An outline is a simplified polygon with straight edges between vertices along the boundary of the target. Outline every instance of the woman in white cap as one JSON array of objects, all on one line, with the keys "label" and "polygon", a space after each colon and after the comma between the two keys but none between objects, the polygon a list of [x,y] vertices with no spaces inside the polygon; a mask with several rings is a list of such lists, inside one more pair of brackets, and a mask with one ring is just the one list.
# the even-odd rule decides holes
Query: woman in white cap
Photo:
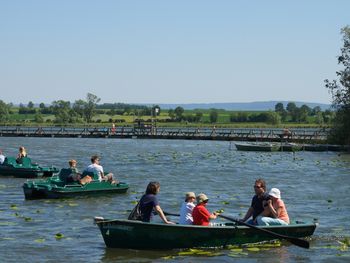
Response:
[{"label": "woman in white cap", "polygon": [[180,211],[180,215],[179,224],[192,225],[193,223],[192,211],[195,206],[194,202],[196,198],[195,193],[193,192],[187,192],[185,196],[185,200],[182,205]]},{"label": "woman in white cap", "polygon": [[206,207],[208,200],[209,200],[205,194],[202,193],[197,196],[197,204],[195,208],[194,208],[192,212],[193,220],[193,224],[195,225],[208,226],[211,219],[216,219],[217,217],[216,213],[215,212],[211,214],[207,209]]},{"label": "woman in white cap", "polygon": [[290,222],[288,214],[284,203],[282,199],[281,200],[281,195],[280,190],[276,188],[272,188],[268,194],[269,194],[270,198],[270,200],[266,201],[265,208],[264,213],[263,211],[263,216],[258,216],[257,219],[258,225],[288,225]]}]

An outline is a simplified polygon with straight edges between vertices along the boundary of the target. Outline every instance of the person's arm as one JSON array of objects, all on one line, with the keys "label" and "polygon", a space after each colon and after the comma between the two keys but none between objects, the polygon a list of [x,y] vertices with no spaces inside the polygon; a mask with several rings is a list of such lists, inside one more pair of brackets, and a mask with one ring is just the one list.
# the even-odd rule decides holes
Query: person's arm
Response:
[{"label": "person's arm", "polygon": [[160,216],[164,223],[169,224],[174,224],[173,222],[169,221],[168,221],[163,212],[163,211],[159,205],[156,205],[155,208],[156,211],[159,215]]},{"label": "person's arm", "polygon": [[271,217],[276,218],[278,218],[278,213],[279,207],[276,211],[274,207],[273,208],[272,200],[268,200],[267,202],[268,208],[269,209],[271,213]]},{"label": "person's arm", "polygon": [[214,211],[211,215],[210,213],[209,219],[216,219],[217,217],[217,215]]},{"label": "person's arm", "polygon": [[253,207],[250,207],[247,212],[243,219],[240,220],[244,222],[252,216],[254,210]]}]

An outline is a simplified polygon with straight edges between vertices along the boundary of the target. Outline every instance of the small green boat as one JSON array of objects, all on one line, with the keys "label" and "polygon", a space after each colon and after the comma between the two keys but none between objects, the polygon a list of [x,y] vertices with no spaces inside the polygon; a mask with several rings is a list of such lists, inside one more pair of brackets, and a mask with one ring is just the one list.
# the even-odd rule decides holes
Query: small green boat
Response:
[{"label": "small green boat", "polygon": [[[238,245],[251,243],[255,243],[277,239],[264,232],[245,226],[237,225],[234,223],[224,223],[217,226],[200,226],[175,224],[175,225],[159,223],[146,223],[138,221],[124,220],[107,220],[100,217],[95,217],[95,221],[101,232],[105,243],[107,247],[114,248],[143,249],[173,249],[184,248],[207,247],[224,247],[230,245]],[[312,236],[318,223],[308,223],[298,222],[285,226],[265,226],[260,228],[268,230],[277,234],[298,238],[302,238]]]},{"label": "small green boat", "polygon": [[251,143],[235,143],[237,150],[242,151],[257,151],[270,152],[279,151],[280,147],[280,145],[276,143],[262,142],[261,143],[257,142],[253,142]]},{"label": "small green boat", "polygon": [[83,176],[89,175],[94,179],[89,183],[83,185],[78,182],[67,182],[66,179],[67,174],[70,173],[70,169],[61,169],[59,175],[51,177],[52,178],[42,179],[28,180],[22,185],[24,193],[26,199],[40,199],[44,198],[49,199],[66,198],[70,198],[83,195],[89,196],[92,195],[100,195],[122,193],[126,193],[129,187],[129,185],[120,181],[118,184],[112,184],[109,182],[101,182],[97,180],[98,176],[95,174],[87,173],[83,173]]},{"label": "small green boat", "polygon": [[32,163],[30,158],[26,157],[21,158],[21,162],[17,162],[16,158],[12,157],[6,157],[3,164],[0,165],[0,175],[3,176],[11,176],[23,178],[49,177],[56,173],[60,172],[58,171],[60,170],[55,167],[42,167],[35,163]]}]

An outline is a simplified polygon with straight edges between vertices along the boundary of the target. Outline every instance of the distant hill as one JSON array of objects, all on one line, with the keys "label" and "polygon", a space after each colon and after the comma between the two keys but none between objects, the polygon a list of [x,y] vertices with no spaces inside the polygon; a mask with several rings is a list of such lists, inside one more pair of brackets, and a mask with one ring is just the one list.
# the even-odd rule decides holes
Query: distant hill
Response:
[{"label": "distant hill", "polygon": [[[157,104],[163,109],[174,109],[179,106],[184,108],[188,110],[199,109],[210,109],[210,108],[230,110],[237,111],[262,111],[275,110],[275,105],[280,102],[286,107],[289,101],[262,101],[260,102],[234,103],[204,103],[182,104]],[[329,104],[316,103],[304,102],[300,102],[292,101],[299,107],[305,104],[311,108],[318,106],[323,110],[329,109],[332,106]]]}]

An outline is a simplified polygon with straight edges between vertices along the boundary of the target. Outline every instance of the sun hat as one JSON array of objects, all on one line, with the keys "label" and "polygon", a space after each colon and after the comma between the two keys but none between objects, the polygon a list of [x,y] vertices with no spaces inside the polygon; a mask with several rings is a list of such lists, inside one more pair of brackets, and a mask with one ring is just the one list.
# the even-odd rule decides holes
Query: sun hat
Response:
[{"label": "sun hat", "polygon": [[196,198],[195,193],[193,192],[187,192],[185,196],[187,198],[185,199],[192,198],[190,197]]},{"label": "sun hat", "polygon": [[203,193],[200,194],[196,197],[197,201],[197,203],[201,203],[206,201],[209,200],[207,196]]},{"label": "sun hat", "polygon": [[281,199],[279,198],[281,198],[281,194],[279,189],[275,188],[272,188],[269,192],[268,194],[273,197]]}]

